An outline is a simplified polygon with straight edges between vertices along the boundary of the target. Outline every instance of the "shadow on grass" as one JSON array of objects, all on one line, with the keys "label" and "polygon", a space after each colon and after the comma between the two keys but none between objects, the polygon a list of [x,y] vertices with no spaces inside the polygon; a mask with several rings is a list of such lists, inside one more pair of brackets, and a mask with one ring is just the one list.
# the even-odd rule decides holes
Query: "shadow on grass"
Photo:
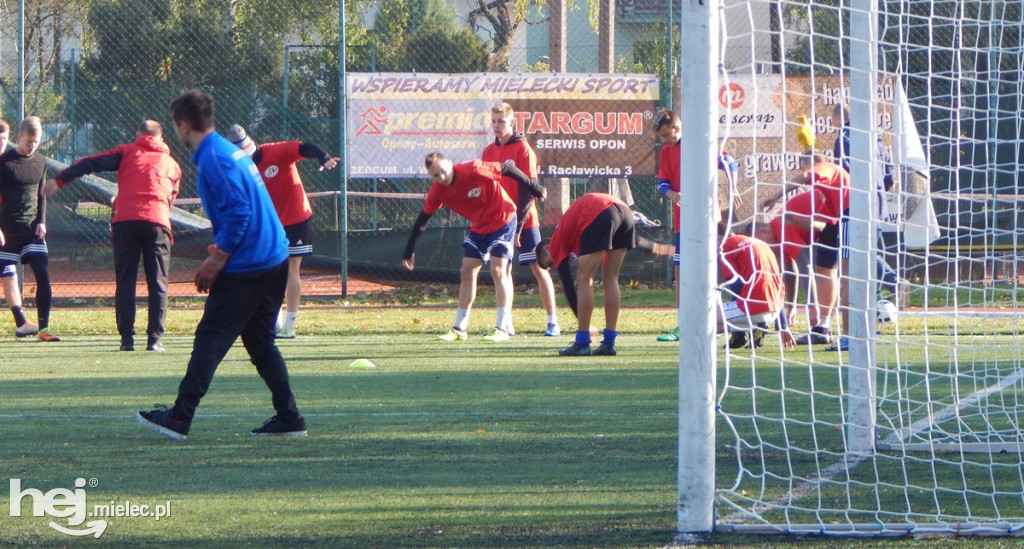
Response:
[{"label": "shadow on grass", "polygon": [[[664,545],[671,537],[675,518],[676,372],[671,361],[654,364],[638,348],[634,358],[615,361],[567,361],[534,356],[542,346],[519,345],[511,358],[507,348],[408,346],[363,341],[360,345],[303,345],[292,369],[292,385],[311,431],[309,438],[289,440],[248,437],[248,431],[272,413],[266,388],[242,355],[232,354],[216,375],[186,442],[173,442],[140,427],[131,416],[157,402],[171,403],[186,357],[163,357],[148,370],[139,361],[94,366],[95,377],[56,365],[51,373],[5,380],[0,422],[5,438],[0,457],[7,475],[37,489],[72,488],[75,478],[97,479],[97,486],[88,488],[89,503],[171,501],[176,513],[161,523],[129,518],[112,518],[103,545],[172,547],[293,546],[342,547],[603,547]],[[0,516],[0,543],[62,545],[72,540],[48,528],[46,518]],[[374,371],[350,371],[337,356],[359,350],[379,364]]]}]

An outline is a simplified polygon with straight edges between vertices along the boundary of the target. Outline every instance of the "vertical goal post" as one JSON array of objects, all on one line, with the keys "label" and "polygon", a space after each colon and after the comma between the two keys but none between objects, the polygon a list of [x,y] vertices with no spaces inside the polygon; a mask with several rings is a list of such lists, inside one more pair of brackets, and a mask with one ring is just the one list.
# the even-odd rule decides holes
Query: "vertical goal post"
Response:
[{"label": "vertical goal post", "polygon": [[706,532],[712,529],[715,467],[715,402],[717,365],[716,361],[715,322],[716,233],[712,213],[717,185],[717,110],[709,107],[717,102],[718,62],[717,48],[707,46],[717,44],[716,14],[719,0],[683,2],[680,17],[689,23],[680,37],[683,52],[690,52],[681,58],[682,89],[680,110],[683,123],[682,142],[693,145],[681,147],[681,165],[694,175],[692,182],[696,190],[683,204],[680,217],[680,257],[686,257],[688,261],[680,261],[678,278],[679,374],[679,434],[677,523],[680,532]]}]

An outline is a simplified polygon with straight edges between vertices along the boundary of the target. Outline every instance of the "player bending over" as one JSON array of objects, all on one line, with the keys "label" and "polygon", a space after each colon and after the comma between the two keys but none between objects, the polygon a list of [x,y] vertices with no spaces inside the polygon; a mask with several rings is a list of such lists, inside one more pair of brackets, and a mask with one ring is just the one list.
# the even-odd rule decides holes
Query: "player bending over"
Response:
[{"label": "player bending over", "polygon": [[[547,195],[544,189],[511,164],[476,160],[456,164],[438,151],[426,156],[425,167],[434,181],[429,190],[423,208],[412,229],[403,254],[402,264],[411,271],[415,266],[415,244],[424,231],[432,214],[445,205],[469,221],[470,229],[463,243],[464,255],[460,274],[461,280],[455,322],[451,330],[438,338],[445,341],[466,340],[470,310],[475,299],[477,278],[482,265],[488,264],[495,286],[497,317],[494,329],[484,336],[484,341],[507,341],[510,337],[507,330],[512,288],[507,266],[512,257],[512,248],[518,238],[526,212],[534,197],[542,199]],[[507,176],[519,181],[519,193],[515,203],[503,189],[501,180]]]},{"label": "player bending over", "polygon": [[727,224],[720,222],[718,226],[718,243],[722,277],[725,281],[729,292],[736,298],[723,303],[720,292],[717,320],[717,333],[732,332],[729,348],[743,347],[746,343],[746,333],[753,333],[751,347],[758,347],[765,332],[770,325],[779,331],[784,348],[795,347],[795,341],[788,329],[788,320],[783,311],[783,285],[781,273],[774,253],[769,245],[754,237],[731,233]]},{"label": "player bending over", "polygon": [[[668,256],[674,251],[671,245],[651,241],[636,235],[633,213],[622,201],[610,195],[599,193],[589,193],[582,196],[570,205],[556,227],[550,241],[544,240],[537,248],[537,262],[543,269],[557,268],[569,304],[577,318],[577,330],[574,343],[558,353],[563,356],[616,355],[615,340],[618,334],[616,330],[621,298],[618,277],[626,251],[636,247],[647,249],[657,255]],[[595,301],[593,282],[599,266],[602,270],[602,279],[605,292],[605,327],[601,344],[592,351],[591,322]],[[574,282],[570,262],[578,260],[578,283]]]}]

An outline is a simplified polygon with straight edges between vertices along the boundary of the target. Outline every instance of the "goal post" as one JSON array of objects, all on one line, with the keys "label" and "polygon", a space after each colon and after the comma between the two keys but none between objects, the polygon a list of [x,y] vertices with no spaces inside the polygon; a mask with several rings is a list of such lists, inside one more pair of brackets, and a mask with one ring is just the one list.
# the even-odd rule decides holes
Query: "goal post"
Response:
[{"label": "goal post", "polygon": [[[1024,146],[1024,49],[1024,7],[1019,3],[957,1],[929,2],[866,0],[683,0],[679,18],[681,115],[683,123],[680,303],[678,530],[852,536],[963,535],[1024,536],[1024,322],[1024,267],[1024,211],[1019,152]],[[730,338],[714,336],[718,289],[716,240],[710,215],[718,176],[712,159],[724,148],[738,161],[736,200],[729,203],[732,229],[777,237],[769,221],[790,214],[786,200],[770,201],[790,181],[802,179],[800,131],[814,134],[814,152],[838,163],[833,150],[847,121],[850,199],[845,216],[847,265],[840,261],[834,275],[843,296],[830,317],[815,315],[830,294],[828,261],[805,245],[785,268],[793,285],[794,337],[818,327],[847,342],[848,350],[815,343],[784,349],[777,331],[770,329],[761,346],[729,348]],[[833,119],[848,104],[847,120]]]},{"label": "goal post", "polygon": [[681,532],[709,532],[713,525],[715,450],[716,355],[715,332],[717,301],[715,296],[716,232],[712,212],[715,207],[714,193],[717,186],[717,110],[708,108],[717,93],[718,54],[716,48],[706,46],[718,42],[716,20],[718,0],[706,0],[702,2],[684,2],[681,17],[688,22],[681,40],[682,50],[692,53],[682,57],[681,73],[693,76],[682,80],[681,120],[684,120],[682,142],[694,145],[680,147],[681,166],[688,166],[688,172],[695,174],[690,182],[698,191],[687,195],[686,205],[680,208],[680,257],[686,257],[687,261],[680,261],[678,285],[679,369],[679,430],[677,524]]},{"label": "goal post", "polygon": [[839,273],[840,277],[847,275],[850,308],[848,314],[850,325],[846,327],[849,337],[848,394],[846,442],[849,452],[870,452],[874,450],[875,401],[874,318],[869,317],[875,288],[869,270],[876,260],[876,250],[869,236],[875,233],[875,218],[870,214],[877,206],[877,175],[870,159],[877,159],[877,126],[873,124],[855,124],[851,121],[874,121],[877,110],[877,0],[850,0],[850,91],[849,95],[850,119],[850,197],[848,227],[850,244],[843,255],[849,255],[849,273]]}]

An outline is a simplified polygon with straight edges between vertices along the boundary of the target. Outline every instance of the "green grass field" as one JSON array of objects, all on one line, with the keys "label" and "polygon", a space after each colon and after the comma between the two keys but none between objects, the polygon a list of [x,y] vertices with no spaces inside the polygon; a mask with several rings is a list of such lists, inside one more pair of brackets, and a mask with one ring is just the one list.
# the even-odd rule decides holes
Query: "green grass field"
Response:
[{"label": "green grass field", "polygon": [[[50,520],[67,527],[68,519],[32,515],[32,497],[23,497],[21,517],[11,516],[8,489],[0,500],[0,546],[279,547],[666,547],[675,537],[678,357],[676,344],[657,344],[652,337],[675,323],[674,310],[628,309],[623,313],[618,357],[564,358],[555,355],[571,338],[545,338],[529,331],[543,323],[542,313],[528,302],[517,314],[517,327],[528,334],[502,344],[484,344],[478,336],[493,319],[493,310],[479,305],[472,320],[478,337],[457,344],[437,343],[432,336],[447,327],[453,312],[447,307],[376,308],[366,306],[310,308],[299,317],[299,338],[280,343],[311,436],[286,440],[249,437],[248,432],[272,415],[268,393],[238,343],[222,364],[185,441],[172,441],[142,428],[132,416],[156,403],[171,404],[191,350],[191,331],[201,312],[197,305],[170,311],[166,354],[118,352],[111,309],[57,309],[53,325],[66,340],[56,344],[9,340],[3,342],[0,466],[8,479],[20,479],[22,490],[74,489],[75,478],[86,478],[87,509],[99,504],[162,505],[171,512],[165,518],[111,517],[100,540],[70,537],[48,526]],[[704,547],[954,547],[964,540],[847,540],[714,534]],[[970,547],[1015,547],[1015,540],[970,540]],[[347,366],[359,357],[371,360],[377,368],[360,371]],[[570,324],[571,312],[564,310],[563,325]]]}]

